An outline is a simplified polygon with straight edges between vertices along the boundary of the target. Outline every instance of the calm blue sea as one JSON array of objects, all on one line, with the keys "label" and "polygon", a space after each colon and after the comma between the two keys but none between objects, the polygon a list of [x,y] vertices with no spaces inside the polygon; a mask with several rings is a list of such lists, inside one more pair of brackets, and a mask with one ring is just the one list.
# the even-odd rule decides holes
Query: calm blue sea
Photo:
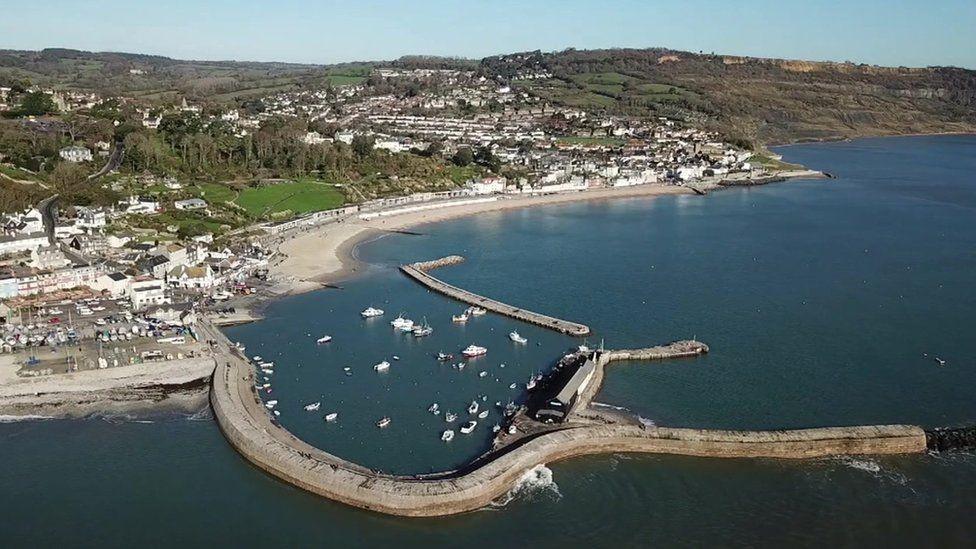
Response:
[{"label": "calm blue sea", "polygon": [[[472,433],[443,444],[438,435],[451,425],[425,411],[432,402],[460,414],[475,398],[483,407],[518,399],[527,377],[546,368],[577,340],[493,315],[476,318],[463,328],[450,322],[463,306],[428,291],[396,271],[401,263],[461,253],[466,263],[438,271],[437,277],[479,293],[592,326],[588,344],[618,349],[695,337],[709,344],[713,352],[698,360],[614,365],[598,401],[624,407],[662,425],[725,428],[783,428],[904,422],[929,426],[976,424],[976,286],[976,136],[944,136],[874,139],[780,148],[786,159],[834,173],[839,179],[799,181],[690,196],[610,200],[495,213],[424,226],[421,236],[389,235],[356,249],[370,268],[339,290],[326,290],[276,301],[262,322],[227,330],[228,335],[277,365],[270,381],[284,427],[323,449],[386,472],[411,473],[451,469],[486,451],[496,410]],[[964,545],[976,535],[976,457],[969,453],[789,462],[766,460],[713,460],[666,456],[602,456],[552,464],[503,506],[451,518],[411,520],[379,516],[335,504],[284,485],[248,465],[226,444],[211,419],[165,416],[146,423],[99,419],[0,424],[0,531],[8,545],[152,545],[319,546],[375,544],[481,546],[592,544],[602,546]],[[455,352],[472,343],[488,347],[488,354],[459,371],[432,358],[438,351]],[[434,335],[420,340],[392,331],[387,321],[400,312],[434,327]],[[384,308],[386,317],[363,321],[358,312],[369,305]],[[530,340],[522,347],[507,340],[514,328]],[[372,371],[382,359],[393,364],[386,375]],[[393,420],[386,430],[373,426],[384,415]],[[321,418],[331,410],[340,414],[334,425]],[[329,345],[314,344],[323,333],[335,337]],[[311,402],[322,402],[318,413],[302,409]]]}]

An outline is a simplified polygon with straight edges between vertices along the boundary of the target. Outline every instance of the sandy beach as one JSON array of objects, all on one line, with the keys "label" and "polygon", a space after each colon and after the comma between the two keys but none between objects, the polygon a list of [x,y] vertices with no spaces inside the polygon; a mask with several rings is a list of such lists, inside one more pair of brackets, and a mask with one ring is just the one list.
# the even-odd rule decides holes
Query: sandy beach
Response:
[{"label": "sandy beach", "polygon": [[283,258],[270,269],[277,281],[286,284],[286,293],[299,293],[320,288],[325,284],[335,283],[350,277],[360,268],[352,253],[356,245],[388,230],[401,230],[425,224],[484,213],[529,207],[592,200],[683,194],[694,194],[685,187],[667,185],[642,185],[629,187],[598,189],[579,192],[527,197],[500,197],[495,201],[450,206],[381,217],[367,221],[357,218],[349,218],[337,223],[329,223],[287,238],[277,247]]}]

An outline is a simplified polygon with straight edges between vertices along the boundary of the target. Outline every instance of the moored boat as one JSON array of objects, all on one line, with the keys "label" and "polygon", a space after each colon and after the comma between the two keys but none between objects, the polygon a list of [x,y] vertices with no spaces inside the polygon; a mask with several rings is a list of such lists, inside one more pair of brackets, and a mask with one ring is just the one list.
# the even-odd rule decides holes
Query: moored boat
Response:
[{"label": "moored boat", "polygon": [[307,411],[315,411],[319,410],[321,403],[319,402],[314,402],[303,407]]},{"label": "moored boat", "polygon": [[465,434],[469,434],[474,431],[477,425],[477,421],[473,420],[469,421],[459,429],[461,433]]},{"label": "moored boat", "polygon": [[365,318],[369,318],[373,317],[382,316],[385,312],[381,309],[375,308],[370,306],[361,312],[361,316]]},{"label": "moored boat", "polygon": [[453,422],[457,419],[457,415],[453,413],[449,412],[446,412],[445,417],[445,421],[449,423]]},{"label": "moored boat", "polygon": [[441,440],[445,442],[450,442],[454,437],[454,431],[452,430],[445,430],[442,434],[441,436]]},{"label": "moored boat", "polygon": [[477,402],[476,401],[472,401],[467,410],[469,414],[475,414],[478,412],[479,406]]},{"label": "moored boat", "polygon": [[330,342],[332,340],[332,336],[328,335],[325,335],[317,339],[317,344],[322,344]]},{"label": "moored boat", "polygon": [[456,315],[452,316],[452,321],[456,323],[465,323],[468,321],[469,317],[467,313],[463,313],[460,315]]},{"label": "moored boat", "polygon": [[382,361],[374,366],[374,370],[378,372],[384,372],[389,370],[390,364],[390,363],[386,361]]},{"label": "moored boat", "polygon": [[376,426],[380,428],[384,428],[391,424],[391,418],[387,417],[382,417],[376,424]]},{"label": "moored boat", "polygon": [[485,409],[478,414],[478,418],[481,419],[482,419],[486,418],[489,414],[489,410],[487,409]]},{"label": "moored boat", "polygon": [[487,352],[487,348],[475,345],[470,345],[462,351],[463,356],[470,358],[485,355]]},{"label": "moored boat", "polygon": [[326,422],[333,422],[337,420],[338,414],[337,412],[334,412],[327,414],[324,418]]},{"label": "moored boat", "polygon": [[510,340],[516,343],[523,344],[527,343],[528,339],[522,336],[516,331],[512,331],[509,335]]}]

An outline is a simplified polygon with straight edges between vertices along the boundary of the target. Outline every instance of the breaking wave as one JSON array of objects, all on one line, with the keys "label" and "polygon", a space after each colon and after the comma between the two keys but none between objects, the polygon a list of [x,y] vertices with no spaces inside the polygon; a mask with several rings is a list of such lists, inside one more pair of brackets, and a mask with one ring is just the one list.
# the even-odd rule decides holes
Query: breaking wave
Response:
[{"label": "breaking wave", "polygon": [[0,415],[0,423],[12,423],[30,421],[36,421],[54,419],[52,416],[36,415]]},{"label": "breaking wave", "polygon": [[541,464],[525,472],[516,482],[512,489],[499,499],[492,503],[492,507],[503,507],[512,501],[519,497],[532,497],[536,495],[543,494],[555,496],[557,499],[563,497],[560,492],[558,486],[553,479],[553,472],[545,464]]}]

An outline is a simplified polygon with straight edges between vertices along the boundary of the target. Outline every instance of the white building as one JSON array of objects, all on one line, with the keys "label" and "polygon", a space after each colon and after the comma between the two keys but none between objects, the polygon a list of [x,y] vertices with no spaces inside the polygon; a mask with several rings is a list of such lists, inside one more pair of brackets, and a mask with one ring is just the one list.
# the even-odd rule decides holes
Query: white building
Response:
[{"label": "white building", "polygon": [[154,278],[141,278],[132,281],[129,286],[128,292],[131,303],[134,310],[141,310],[152,305],[160,305],[167,302],[164,282]]},{"label": "white building", "polygon": [[131,278],[120,272],[114,272],[101,275],[90,285],[91,289],[100,292],[106,292],[114,299],[120,298],[129,294]]},{"label": "white building", "polygon": [[191,199],[179,200],[174,202],[174,207],[179,210],[193,210],[204,209],[208,206],[207,202],[202,199],[198,198],[189,198]]},{"label": "white building", "polygon": [[61,149],[59,152],[60,157],[65,160],[71,162],[84,162],[91,161],[93,158],[92,151],[86,147],[74,146],[70,146]]}]

